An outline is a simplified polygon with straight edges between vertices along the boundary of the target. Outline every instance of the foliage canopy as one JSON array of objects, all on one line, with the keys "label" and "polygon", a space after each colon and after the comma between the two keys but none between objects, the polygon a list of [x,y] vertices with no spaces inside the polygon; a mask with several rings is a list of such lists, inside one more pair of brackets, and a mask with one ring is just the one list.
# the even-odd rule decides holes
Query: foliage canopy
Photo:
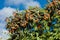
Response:
[{"label": "foliage canopy", "polygon": [[31,7],[28,9],[21,12],[15,12],[12,14],[14,15],[8,18],[6,18],[7,26],[8,27],[6,27],[11,34],[10,33],[11,36],[12,37],[7,40],[60,40],[60,0],[53,0],[53,1],[48,4],[50,5],[46,5],[48,6],[44,9],[42,9],[38,7]]}]

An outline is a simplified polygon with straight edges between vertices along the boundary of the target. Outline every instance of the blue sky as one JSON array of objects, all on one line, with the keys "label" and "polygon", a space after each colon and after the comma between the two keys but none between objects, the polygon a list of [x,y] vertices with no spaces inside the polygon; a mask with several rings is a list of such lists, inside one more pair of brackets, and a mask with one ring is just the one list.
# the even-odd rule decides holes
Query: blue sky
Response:
[{"label": "blue sky", "polygon": [[[26,9],[26,5],[28,5],[29,4],[29,2],[32,2],[33,4],[31,4],[29,5],[30,6],[34,4],[36,6],[36,4],[42,7],[44,7],[47,2],[47,0],[22,0],[22,1],[21,0],[17,0],[17,2],[15,2],[15,0],[13,1],[12,0],[0,0],[0,9],[4,8],[4,7],[19,8],[20,10]],[[20,3],[19,1],[21,1]],[[35,3],[37,3],[35,4]],[[22,1],[23,1],[23,2]],[[12,3],[11,3],[12,2]]]},{"label": "blue sky", "polygon": [[[47,0],[0,0],[0,38],[2,38],[2,40],[6,40],[8,37],[8,32],[5,28],[6,22],[5,23],[5,18],[11,16],[14,11],[16,11],[17,8],[20,10],[28,9],[29,6],[39,6],[41,8],[45,8],[43,7],[47,4]],[[6,34],[3,33],[6,32]]]}]

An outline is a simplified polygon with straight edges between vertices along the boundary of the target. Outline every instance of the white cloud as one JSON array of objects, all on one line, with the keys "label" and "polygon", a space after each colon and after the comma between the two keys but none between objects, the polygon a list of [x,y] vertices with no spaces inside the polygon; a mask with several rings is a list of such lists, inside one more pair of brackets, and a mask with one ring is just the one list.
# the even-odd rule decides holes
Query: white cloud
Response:
[{"label": "white cloud", "polygon": [[6,0],[5,3],[5,5],[12,6],[12,5],[19,6],[21,4],[23,4],[25,8],[28,8],[30,6],[37,6],[41,7],[39,3],[39,2],[32,0]]},{"label": "white cloud", "polygon": [[1,10],[0,11],[0,20],[3,20],[7,17],[12,15],[13,11],[15,11],[15,9],[9,7],[5,7]]},{"label": "white cloud", "polygon": [[26,8],[30,7],[28,6],[34,6],[32,7],[36,6],[41,7],[39,3],[37,1],[33,2],[35,1],[32,1],[26,4]]},{"label": "white cloud", "polygon": [[6,22],[5,23],[5,18],[11,16],[14,11],[17,11],[13,8],[7,7],[4,7],[4,8],[0,10],[0,39],[4,40],[8,40],[6,39],[10,36],[8,36],[8,32],[5,28]]},{"label": "white cloud", "polygon": [[0,39],[3,40],[7,40],[10,36],[9,37],[9,32],[8,31],[4,29],[3,31],[3,28],[0,32]]},{"label": "white cloud", "polygon": [[[15,11],[16,10],[10,7],[4,7],[2,10],[0,10],[0,15],[2,15],[3,16],[4,15],[5,17],[7,17],[9,16],[12,15],[13,11]],[[7,16],[7,15],[9,15]]]}]

